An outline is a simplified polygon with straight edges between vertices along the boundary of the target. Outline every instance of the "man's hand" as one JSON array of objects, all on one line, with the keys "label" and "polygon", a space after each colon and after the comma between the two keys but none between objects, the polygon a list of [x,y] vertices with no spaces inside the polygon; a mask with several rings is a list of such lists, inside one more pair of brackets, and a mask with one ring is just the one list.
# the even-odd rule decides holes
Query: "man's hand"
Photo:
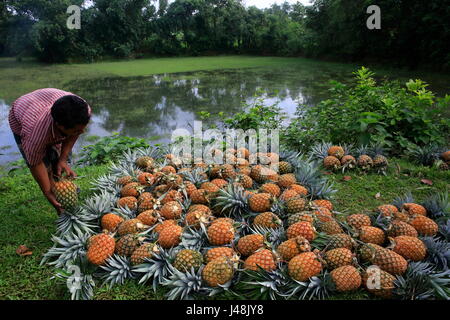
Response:
[{"label": "man's hand", "polygon": [[75,172],[71,169],[67,162],[63,160],[60,160],[57,165],[56,170],[56,175],[57,177],[61,177],[61,175],[64,171],[66,173],[67,177],[72,178],[76,177],[77,176]]},{"label": "man's hand", "polygon": [[55,196],[53,192],[50,191],[45,193],[44,194],[49,202],[55,209],[57,212],[58,216],[62,214],[64,210],[62,207],[62,205],[57,201]]}]

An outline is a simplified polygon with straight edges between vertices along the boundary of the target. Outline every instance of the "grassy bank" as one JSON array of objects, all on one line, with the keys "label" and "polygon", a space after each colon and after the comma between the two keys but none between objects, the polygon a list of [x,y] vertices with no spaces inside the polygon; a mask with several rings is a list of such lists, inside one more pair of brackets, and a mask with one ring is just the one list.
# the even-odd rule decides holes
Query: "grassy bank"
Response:
[{"label": "grassy bank", "polygon": [[[0,297],[7,299],[69,299],[65,286],[50,280],[54,268],[46,266],[39,266],[42,256],[52,244],[50,239],[55,230],[56,215],[50,206],[42,196],[38,187],[27,170],[15,171],[13,177],[1,172],[0,196],[2,200],[0,204],[0,254],[2,268],[0,272]],[[343,182],[343,174],[337,174],[329,177],[335,182],[335,186],[338,191],[335,196],[334,203],[337,211],[347,214],[354,213],[367,212],[379,205],[391,202],[394,198],[410,190],[418,202],[422,201],[429,193],[450,189],[450,173],[411,164],[402,160],[397,160],[392,163],[387,177],[374,174],[363,175],[354,173],[344,174],[351,176],[351,180]],[[149,286],[140,286],[134,281],[129,281],[123,286],[114,286],[112,290],[108,290],[104,287],[97,287],[95,291],[95,299],[163,299],[163,292],[158,291],[155,295]],[[107,172],[107,167],[103,166],[94,166],[76,170],[82,177],[77,182],[82,190],[81,198],[85,198],[89,196],[90,181],[96,177]],[[345,299],[364,299],[369,298],[366,292],[361,290],[353,294],[333,297]],[[31,256],[21,257],[15,253],[18,245],[25,245],[34,252]],[[424,177],[433,181],[432,187],[420,182]],[[380,197],[376,197],[376,193],[380,193]]]}]

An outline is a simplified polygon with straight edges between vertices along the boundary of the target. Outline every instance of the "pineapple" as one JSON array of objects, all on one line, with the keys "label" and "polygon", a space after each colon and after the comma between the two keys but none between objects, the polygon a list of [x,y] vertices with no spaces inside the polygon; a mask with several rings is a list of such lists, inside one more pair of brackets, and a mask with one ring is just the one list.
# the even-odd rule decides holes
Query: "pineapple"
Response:
[{"label": "pineapple", "polygon": [[141,194],[143,189],[141,185],[135,181],[124,186],[120,191],[121,197],[133,197],[138,198],[140,194]]},{"label": "pineapple", "polygon": [[137,178],[140,184],[144,186],[151,186],[155,183],[155,179],[153,175],[151,173],[145,172],[143,173],[141,173]]},{"label": "pineapple", "polygon": [[288,214],[294,214],[305,210],[306,206],[306,200],[302,198],[298,197],[291,199],[286,202],[286,210]]},{"label": "pineapple", "polygon": [[412,203],[404,203],[402,206],[402,210],[406,211],[409,215],[421,215],[426,216],[427,214],[426,208],[418,204]]},{"label": "pineapple", "polygon": [[402,221],[395,220],[390,223],[390,224],[386,232],[388,236],[392,237],[403,236],[418,237],[418,233],[416,229],[412,226],[407,223]]},{"label": "pineapple", "polygon": [[119,184],[121,186],[125,186],[127,184],[134,182],[136,182],[133,177],[128,175],[129,176],[123,176],[118,179],[117,180],[117,184]]},{"label": "pineapple", "polygon": [[367,155],[363,154],[364,155],[359,156],[357,162],[357,164],[361,169],[366,171],[372,168],[373,164],[373,162],[372,158]]},{"label": "pineapple", "polygon": [[254,253],[247,258],[244,263],[244,269],[256,271],[258,271],[258,267],[259,267],[267,271],[272,271],[276,269],[276,260],[277,260],[273,252],[267,249],[262,249]]},{"label": "pineapple", "polygon": [[359,229],[364,226],[371,226],[371,220],[369,216],[364,214],[353,214],[346,217],[346,222],[347,220],[348,225],[356,229]]},{"label": "pineapple", "polygon": [[192,211],[188,212],[185,216],[185,224],[190,227],[197,229],[201,227],[201,224],[205,225],[208,224],[212,217],[209,213],[206,213],[200,210],[195,210],[197,211]]},{"label": "pineapple", "polygon": [[417,261],[424,260],[426,255],[427,251],[426,247],[422,240],[416,237],[404,236],[399,236],[391,239],[392,243],[392,250],[400,255],[406,259],[413,261]]},{"label": "pineapple", "polygon": [[292,165],[289,162],[285,161],[281,161],[278,163],[279,169],[279,171],[281,175],[291,173],[293,173],[294,169]]},{"label": "pineapple", "polygon": [[442,160],[446,162],[450,162],[450,150],[443,152],[440,156]]},{"label": "pineapple", "polygon": [[314,206],[318,208],[321,207],[326,208],[331,211],[333,210],[333,204],[328,200],[320,199],[318,200],[313,200],[312,202]]},{"label": "pineapple", "polygon": [[291,173],[287,173],[289,174],[282,174],[279,178],[277,184],[282,188],[288,188],[297,183],[297,180],[295,175]]},{"label": "pineapple", "polygon": [[143,224],[147,226],[151,226],[155,225],[158,221],[159,215],[160,215],[159,211],[153,210],[148,210],[139,214],[136,218],[136,219],[140,220]]},{"label": "pineapple", "polygon": [[149,170],[155,167],[155,162],[153,158],[146,156],[144,156],[139,158],[135,161],[136,166],[140,168],[141,169]]},{"label": "pineapple", "polygon": [[216,248],[209,249],[205,254],[205,255],[204,259],[206,263],[208,263],[220,257],[226,257],[230,258],[230,259],[236,255],[235,251],[232,248],[228,247],[214,247]]},{"label": "pineapple", "polygon": [[358,233],[358,237],[360,241],[367,243],[371,243],[381,245],[385,242],[385,235],[384,231],[378,228],[370,226],[363,226],[359,229]]},{"label": "pineapple", "polygon": [[250,234],[239,239],[237,245],[237,249],[241,255],[245,256],[249,256],[256,252],[256,251],[264,246],[264,236],[260,234]]},{"label": "pineapple", "polygon": [[252,188],[253,184],[253,180],[250,176],[243,174],[237,174],[235,178],[234,177],[234,182],[242,185],[243,188],[248,189]]},{"label": "pineapple", "polygon": [[131,196],[129,197],[123,197],[118,200],[117,205],[119,208],[123,208],[127,207],[131,210],[136,210],[138,206],[138,202],[136,198]]},{"label": "pineapple", "polygon": [[408,263],[402,256],[391,250],[385,248],[381,248],[376,250],[373,256],[370,260],[371,263],[378,266],[382,270],[394,275],[400,275],[404,273],[407,269]]},{"label": "pineapple", "polygon": [[[380,269],[380,268],[373,267],[367,269],[363,274],[363,283],[368,291],[373,294],[382,298],[388,299],[393,297],[393,290],[395,287],[394,283],[396,279],[393,275]],[[379,287],[376,286],[374,280],[376,281],[377,277],[379,280]]]},{"label": "pineapple", "polygon": [[191,199],[194,204],[202,204],[207,205],[209,202],[209,198],[208,193],[206,190],[202,189],[197,189],[192,192],[190,196]]},{"label": "pineapple", "polygon": [[300,195],[299,194],[296,190],[292,189],[285,189],[287,190],[283,191],[278,200],[287,201],[291,199],[296,198]]},{"label": "pineapple", "polygon": [[250,209],[255,212],[260,213],[266,212],[270,210],[272,203],[272,196],[268,193],[260,193],[254,195],[250,197],[248,201]]},{"label": "pineapple", "polygon": [[207,229],[207,233],[209,241],[212,245],[222,245],[229,244],[233,241],[235,234],[235,230],[232,224],[231,223],[223,222],[213,222],[209,228]]},{"label": "pineapple", "polygon": [[132,265],[138,265],[144,263],[145,259],[147,258],[151,258],[156,251],[158,250],[156,245],[152,243],[144,243],[136,249],[133,252],[130,259]]},{"label": "pineapple", "polygon": [[303,211],[290,216],[288,218],[287,222],[288,226],[290,226],[296,223],[301,221],[305,221],[311,223],[311,224],[314,223],[315,220],[311,213],[307,211]]},{"label": "pineapple", "polygon": [[287,240],[281,243],[277,248],[277,252],[283,261],[288,262],[295,256],[301,253],[311,251],[311,247],[309,241],[305,238],[301,236],[297,236],[297,237]]},{"label": "pineapple", "polygon": [[332,146],[332,147],[328,149],[327,154],[328,152],[328,156],[332,156],[338,158],[336,159],[340,159],[344,156],[345,152],[344,149],[340,146]]},{"label": "pineapple", "polygon": [[297,184],[292,184],[289,188],[290,190],[294,190],[298,195],[303,196],[307,196],[309,192],[308,191],[304,186]]},{"label": "pineapple", "polygon": [[106,233],[101,233],[103,234],[98,234],[91,237],[88,241],[88,246],[87,257],[88,261],[95,265],[103,265],[109,257],[110,257],[114,254],[115,246],[115,239],[110,235]]},{"label": "pineapple", "polygon": [[347,292],[354,291],[361,287],[362,282],[362,278],[358,270],[354,266],[346,265],[337,268],[331,271],[330,274],[333,283],[336,291],[341,292]]},{"label": "pineapple", "polygon": [[118,226],[117,233],[121,236],[128,234],[138,233],[139,232],[144,230],[148,228],[148,226],[144,225],[139,219],[135,218],[133,219],[127,220],[123,222]]},{"label": "pineapple", "polygon": [[143,239],[139,235],[135,234],[127,234],[123,236],[116,242],[115,251],[115,253],[122,256],[131,256],[136,249],[140,246]]},{"label": "pineapple", "polygon": [[377,207],[377,211],[385,217],[394,217],[395,215],[395,214],[399,213],[399,211],[396,206],[387,204],[389,205],[382,205]]},{"label": "pineapple", "polygon": [[328,156],[323,159],[323,165],[326,169],[331,170],[336,170],[340,168],[341,164],[339,159],[333,156]]},{"label": "pineapple", "polygon": [[320,221],[318,218],[315,224],[320,231],[328,235],[339,234],[345,233],[344,232],[342,228],[338,222],[332,218],[330,220],[326,221]]},{"label": "pineapple", "polygon": [[184,249],[180,251],[179,251],[174,261],[173,266],[177,269],[182,272],[190,271],[192,267],[194,270],[198,270],[201,266],[203,263],[203,257],[201,253],[197,251],[188,249]]},{"label": "pineapple", "polygon": [[306,238],[309,242],[315,239],[316,235],[316,231],[312,224],[308,222],[304,221],[300,221],[300,222],[295,223],[288,228],[286,232],[287,238],[290,239],[294,238],[298,236],[302,236]]},{"label": "pineapple", "polygon": [[161,216],[165,218],[166,219],[176,219],[180,217],[182,212],[182,206],[176,201],[168,201],[170,202],[165,203],[161,209]]},{"label": "pineapple", "polygon": [[181,242],[182,228],[181,226],[175,225],[169,225],[162,229],[159,233],[158,238],[158,242],[161,247],[165,249],[171,248],[176,246]]},{"label": "pineapple", "polygon": [[346,155],[342,157],[341,161],[341,165],[343,169],[344,170],[348,168],[348,169],[352,169],[356,167],[357,162],[355,158],[351,155]]},{"label": "pineapple", "polygon": [[321,272],[323,267],[322,264],[314,252],[304,252],[294,257],[289,261],[288,266],[288,272],[291,277],[296,280],[301,282],[307,280],[311,277],[316,276]]},{"label": "pineapple", "polygon": [[364,244],[358,248],[359,256],[362,262],[370,262],[373,258],[377,250],[384,249],[384,248],[378,245],[370,243],[366,243]]},{"label": "pineapple", "polygon": [[122,223],[124,220],[123,218],[115,214],[111,213],[106,213],[108,214],[103,215],[101,219],[101,223],[102,229],[105,229],[111,232],[113,232],[117,229],[118,225]]},{"label": "pineapple", "polygon": [[76,207],[78,203],[78,187],[71,181],[66,179],[62,179],[59,181],[54,183],[53,188],[53,192],[56,198],[56,201],[60,203],[63,209],[68,209],[68,210],[72,209]]},{"label": "pineapple", "polygon": [[373,167],[378,170],[379,173],[381,173],[385,174],[386,170],[388,166],[388,162],[385,156],[378,154],[373,159]]},{"label": "pineapple", "polygon": [[324,256],[323,256],[326,263],[327,268],[332,269],[330,270],[335,269],[346,265],[350,265],[353,264],[355,258],[354,255],[349,249],[345,248],[336,248],[325,252]]},{"label": "pineapple", "polygon": [[408,221],[408,223],[416,229],[419,234],[419,235],[426,236],[433,236],[437,234],[439,228],[436,222],[435,222],[431,219],[425,216],[421,215],[411,217]]},{"label": "pineapple", "polygon": [[175,220],[165,220],[162,222],[157,224],[153,231],[154,232],[158,234],[164,229],[169,226],[177,225],[177,221]]},{"label": "pineapple", "polygon": [[275,197],[279,197],[281,193],[281,190],[279,186],[273,183],[265,183],[260,187],[260,191],[263,193],[268,193]]},{"label": "pineapple", "polygon": [[318,246],[322,246],[329,250],[337,248],[346,248],[350,250],[352,250],[355,246],[355,241],[353,238],[346,234],[335,234],[333,235],[321,235],[311,244],[315,247]]},{"label": "pineapple", "polygon": [[275,214],[271,212],[263,212],[265,213],[261,213],[254,218],[253,222],[253,226],[259,226],[267,228],[277,228],[281,226],[282,226],[282,222],[280,218]]},{"label": "pineapple", "polygon": [[234,275],[235,268],[234,267],[234,262],[233,258],[225,257],[221,256],[211,261],[206,265],[202,271],[202,278],[208,286],[213,287],[217,287],[231,281]]}]

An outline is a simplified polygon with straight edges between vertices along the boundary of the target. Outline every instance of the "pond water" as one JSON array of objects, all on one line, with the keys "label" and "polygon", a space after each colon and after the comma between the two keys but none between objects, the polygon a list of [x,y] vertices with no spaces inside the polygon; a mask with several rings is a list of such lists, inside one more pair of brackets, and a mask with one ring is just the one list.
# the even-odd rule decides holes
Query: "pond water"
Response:
[{"label": "pond water", "polygon": [[[254,102],[259,92],[264,92],[264,102],[268,105],[278,102],[280,107],[289,115],[293,115],[298,105],[311,106],[328,97],[329,80],[336,80],[346,83],[350,81],[354,70],[344,65],[325,64],[321,67],[265,68],[220,70],[141,77],[120,77],[92,79],[83,82],[66,83],[63,89],[78,94],[89,102],[93,108],[93,118],[86,134],[81,137],[76,145],[75,152],[79,151],[83,145],[92,144],[90,136],[106,136],[115,132],[134,137],[142,137],[153,143],[169,142],[172,131],[178,128],[188,128],[193,121],[199,119],[197,112],[206,111],[215,114],[222,111],[230,115],[242,110],[243,102],[250,103]],[[9,107],[0,97],[0,164],[19,159],[19,154],[7,122]],[[448,92],[448,83],[441,79],[426,79],[438,93]],[[406,73],[393,75],[387,73],[378,75],[405,81],[411,77],[419,77]]]}]

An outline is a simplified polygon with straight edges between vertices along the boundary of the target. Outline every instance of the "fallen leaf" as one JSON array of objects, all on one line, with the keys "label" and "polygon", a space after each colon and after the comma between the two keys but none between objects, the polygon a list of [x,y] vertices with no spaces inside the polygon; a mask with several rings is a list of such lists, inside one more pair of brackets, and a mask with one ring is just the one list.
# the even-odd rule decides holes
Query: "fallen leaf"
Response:
[{"label": "fallen leaf", "polygon": [[381,193],[379,191],[375,196],[376,199],[379,199],[381,197]]},{"label": "fallen leaf", "polygon": [[18,255],[23,256],[28,256],[33,254],[33,253],[29,248],[24,245],[21,245],[17,248],[16,252]]},{"label": "fallen leaf", "polygon": [[433,182],[431,180],[427,179],[423,179],[420,181],[424,184],[431,185],[429,186],[433,185]]},{"label": "fallen leaf", "polygon": [[332,175],[333,173],[328,171],[323,173],[325,175]]},{"label": "fallen leaf", "polygon": [[353,178],[350,176],[344,176],[343,179],[343,181],[349,181]]}]

